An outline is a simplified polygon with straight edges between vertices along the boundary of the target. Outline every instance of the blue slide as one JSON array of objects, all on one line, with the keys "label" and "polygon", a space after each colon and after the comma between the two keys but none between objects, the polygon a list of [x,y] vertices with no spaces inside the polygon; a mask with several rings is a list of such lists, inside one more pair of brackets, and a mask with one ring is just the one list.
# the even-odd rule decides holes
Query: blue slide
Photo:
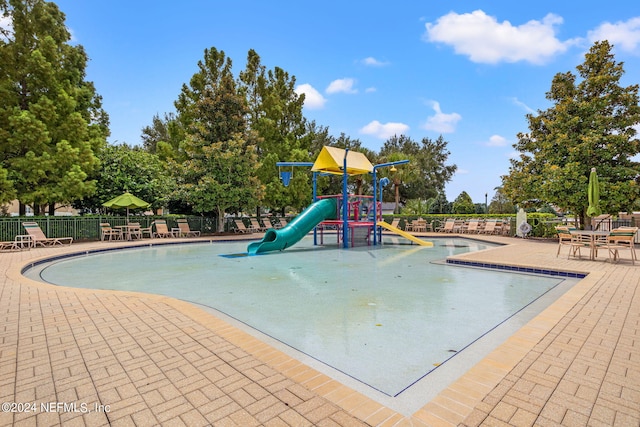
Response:
[{"label": "blue slide", "polygon": [[277,230],[272,228],[267,230],[262,240],[248,245],[248,254],[253,255],[269,251],[282,250],[292,246],[300,240],[322,221],[330,219],[335,219],[337,211],[336,198],[318,200],[310,205],[283,228]]}]

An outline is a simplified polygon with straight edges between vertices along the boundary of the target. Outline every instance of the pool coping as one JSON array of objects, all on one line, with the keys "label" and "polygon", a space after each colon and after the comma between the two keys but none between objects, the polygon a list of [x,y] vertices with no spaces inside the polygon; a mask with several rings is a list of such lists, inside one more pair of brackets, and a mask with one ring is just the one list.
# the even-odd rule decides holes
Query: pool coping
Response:
[{"label": "pool coping", "polygon": [[[153,294],[143,294],[145,298],[161,301],[177,309],[192,319],[276,369],[284,375],[344,409],[349,413],[371,425],[396,425],[405,421],[418,425],[457,425],[470,415],[475,407],[573,306],[601,279],[604,273],[597,271],[571,271],[584,276],[576,285],[498,347],[486,357],[408,419],[390,410],[277,350],[244,332],[233,327],[190,303],[172,298]],[[54,285],[37,282],[22,276],[22,272],[27,266],[52,257],[43,256],[8,269],[7,276],[17,282],[32,286],[49,288]],[[97,248],[96,252],[127,248],[143,247],[166,244],[216,242],[220,239],[193,239],[140,245],[121,244],[116,247],[105,249]],[[447,258],[448,262],[471,265],[483,262],[470,260],[474,254],[465,254]],[[72,288],[66,288],[78,292],[103,292],[139,296],[141,293],[126,291],[101,291]],[[505,237],[485,239],[494,243],[498,242],[509,246],[518,242]],[[522,263],[511,267],[525,269],[535,269],[539,267]],[[68,256],[72,253],[82,254],[88,251],[77,251],[73,245],[69,252],[64,252],[61,256]],[[437,237],[468,237],[452,235],[441,235]],[[254,240],[253,238],[229,240]]]}]

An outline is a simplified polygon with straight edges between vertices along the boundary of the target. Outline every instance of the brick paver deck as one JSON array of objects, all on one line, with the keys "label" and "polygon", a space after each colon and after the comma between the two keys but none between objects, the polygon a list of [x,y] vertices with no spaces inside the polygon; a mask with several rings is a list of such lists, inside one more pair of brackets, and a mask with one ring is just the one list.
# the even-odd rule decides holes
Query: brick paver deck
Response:
[{"label": "brick paver deck", "polygon": [[113,292],[56,287],[34,282],[20,275],[21,267],[37,258],[124,243],[81,243],[63,248],[44,248],[0,254],[0,365],[0,402],[14,402],[0,413],[0,425],[98,425],[343,426],[549,425],[640,426],[640,265],[632,266],[628,258],[616,265],[605,261],[569,260],[555,256],[555,243],[487,236],[508,246],[460,256],[479,261],[585,272],[589,275],[411,417],[404,417],[192,305],[166,297],[128,292]]}]

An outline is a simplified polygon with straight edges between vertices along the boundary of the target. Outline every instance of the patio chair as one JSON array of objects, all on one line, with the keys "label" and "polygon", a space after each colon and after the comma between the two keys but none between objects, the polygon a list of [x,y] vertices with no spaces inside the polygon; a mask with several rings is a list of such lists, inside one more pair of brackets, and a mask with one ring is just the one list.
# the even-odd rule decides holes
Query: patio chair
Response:
[{"label": "patio chair", "polygon": [[155,220],[153,223],[155,226],[156,231],[154,233],[154,237],[163,238],[171,237],[175,237],[175,234],[171,231],[169,231],[167,224],[165,220]]},{"label": "patio chair", "polygon": [[571,237],[570,231],[573,227],[563,226],[556,226],[556,232],[559,239],[559,243],[557,252],[556,257],[558,257],[562,247],[567,246],[571,247],[571,241],[572,235]]},{"label": "patio chair", "polygon": [[122,234],[121,230],[112,228],[110,223],[100,223],[100,229],[101,241],[107,240],[111,241],[112,240],[122,240]]},{"label": "patio chair", "polygon": [[141,238],[145,238],[145,233],[149,238],[153,238],[153,223],[152,223],[148,226],[150,227],[140,227],[140,234]]},{"label": "patio chair", "polygon": [[34,242],[31,235],[16,235],[13,241],[0,242],[0,250],[23,250],[25,249],[30,250],[34,246]]},{"label": "patio chair", "polygon": [[254,217],[250,218],[251,226],[251,228],[255,231],[262,232],[266,231],[266,227],[260,224],[259,220],[256,218],[252,218]]},{"label": "patio chair", "polygon": [[635,264],[635,260],[637,260],[637,256],[635,252],[635,236],[638,230],[638,227],[625,227],[623,228],[618,228],[611,231],[607,238],[606,247],[608,250],[610,259],[616,262],[620,259],[620,250],[630,250],[632,264]]},{"label": "patio chair", "polygon": [[190,237],[199,237],[200,235],[200,231],[194,230],[195,231],[190,230],[190,227],[186,219],[178,219],[177,221],[179,232],[178,230],[179,236]]},{"label": "patio chair", "polygon": [[31,235],[35,246],[39,245],[44,247],[45,246],[50,246],[67,244],[71,244],[73,240],[73,237],[49,238],[47,237],[36,222],[23,222],[22,224],[25,229],[29,235]]},{"label": "patio chair", "polygon": [[235,219],[234,221],[236,228],[233,230],[237,233],[252,233],[254,229],[250,228],[247,228],[244,223],[241,219]]}]

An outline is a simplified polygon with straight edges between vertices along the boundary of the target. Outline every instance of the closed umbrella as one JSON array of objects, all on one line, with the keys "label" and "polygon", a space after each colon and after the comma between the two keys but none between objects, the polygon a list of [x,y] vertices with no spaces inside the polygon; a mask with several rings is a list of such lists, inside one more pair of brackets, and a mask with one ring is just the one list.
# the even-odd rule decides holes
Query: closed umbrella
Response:
[{"label": "closed umbrella", "polygon": [[129,214],[129,209],[140,208],[146,208],[151,205],[128,192],[125,193],[110,200],[102,204],[104,205],[102,206],[118,209],[118,208],[122,209],[126,208],[127,212],[127,221]]},{"label": "closed umbrella", "polygon": [[602,214],[601,209],[599,205],[600,201],[600,190],[598,178],[595,168],[592,168],[590,174],[588,188],[588,199],[589,205],[587,211],[587,215],[590,217],[596,217]]}]

